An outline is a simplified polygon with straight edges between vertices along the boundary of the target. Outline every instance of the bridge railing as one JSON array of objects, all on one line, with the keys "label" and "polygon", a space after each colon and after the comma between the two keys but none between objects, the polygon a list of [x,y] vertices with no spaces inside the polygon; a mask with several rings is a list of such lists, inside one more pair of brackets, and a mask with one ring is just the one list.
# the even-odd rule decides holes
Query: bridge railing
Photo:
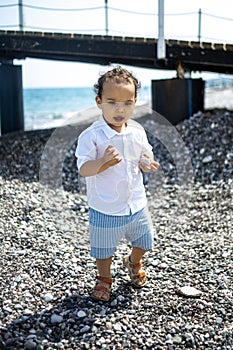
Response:
[{"label": "bridge railing", "polygon": [[[1,22],[0,29],[12,30],[17,29],[21,30],[70,33],[101,34],[99,35],[139,36],[157,38],[158,18],[156,6],[154,7],[154,11],[145,10],[146,3],[139,1],[134,1],[134,10],[130,8],[130,1],[124,3],[124,8],[109,6],[107,0],[96,0],[94,7],[73,7],[67,4],[66,8],[58,7],[48,7],[37,5],[26,4],[23,0],[19,0],[18,3],[10,4],[0,5],[0,12]],[[165,26],[166,30],[165,34],[166,38],[195,41],[206,41],[226,43],[232,43],[233,22],[233,18],[220,16],[215,13],[208,13],[200,9],[197,11],[187,12],[165,13]],[[219,28],[224,28],[222,31],[223,35],[219,36],[220,31]],[[124,23],[123,30],[118,23]],[[98,22],[98,27],[95,26]]]}]

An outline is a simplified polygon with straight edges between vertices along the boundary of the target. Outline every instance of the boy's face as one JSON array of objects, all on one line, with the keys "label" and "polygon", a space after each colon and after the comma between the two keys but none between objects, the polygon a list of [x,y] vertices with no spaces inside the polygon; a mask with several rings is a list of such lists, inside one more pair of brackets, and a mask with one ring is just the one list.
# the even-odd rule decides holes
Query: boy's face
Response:
[{"label": "boy's face", "polygon": [[109,80],[103,84],[102,98],[97,96],[96,99],[97,106],[102,110],[104,118],[110,127],[119,132],[123,130],[127,122],[130,118],[132,114],[136,102],[135,93],[135,87],[133,82],[127,83],[117,83],[113,80]]}]

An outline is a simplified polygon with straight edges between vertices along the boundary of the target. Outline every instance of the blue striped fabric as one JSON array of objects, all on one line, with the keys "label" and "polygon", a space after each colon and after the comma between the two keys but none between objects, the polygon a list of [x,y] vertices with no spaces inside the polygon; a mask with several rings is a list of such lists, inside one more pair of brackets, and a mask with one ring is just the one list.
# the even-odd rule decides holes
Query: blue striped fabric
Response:
[{"label": "blue striped fabric", "polygon": [[112,256],[115,251],[120,241],[124,236],[133,246],[148,250],[152,249],[153,245],[153,232],[151,220],[147,208],[141,210],[134,214],[121,216],[117,216],[107,215],[90,208],[89,211],[91,256],[98,258],[106,258]]}]

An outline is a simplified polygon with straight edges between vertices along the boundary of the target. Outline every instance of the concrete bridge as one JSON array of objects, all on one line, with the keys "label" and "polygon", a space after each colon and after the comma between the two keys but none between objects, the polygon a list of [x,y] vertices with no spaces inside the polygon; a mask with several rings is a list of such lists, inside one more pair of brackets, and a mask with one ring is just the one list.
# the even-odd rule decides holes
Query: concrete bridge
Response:
[{"label": "concrete bridge", "polygon": [[24,129],[22,98],[22,76],[21,67],[13,64],[14,59],[24,59],[28,57],[33,58],[82,62],[106,65],[113,63],[153,69],[176,70],[180,79],[183,75],[183,71],[203,71],[233,74],[233,45],[227,44],[217,44],[205,42],[169,40],[165,40],[165,47],[166,57],[163,59],[157,59],[157,50],[158,40],[149,38],[93,35],[19,31],[0,31],[0,89],[1,121],[1,133],[4,133]]}]

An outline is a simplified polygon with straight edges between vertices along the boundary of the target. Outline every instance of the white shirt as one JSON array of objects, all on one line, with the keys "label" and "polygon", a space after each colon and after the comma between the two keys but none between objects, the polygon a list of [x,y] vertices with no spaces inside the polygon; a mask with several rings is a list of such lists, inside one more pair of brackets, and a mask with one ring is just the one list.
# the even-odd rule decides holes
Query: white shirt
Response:
[{"label": "white shirt", "polygon": [[129,120],[124,132],[120,133],[109,127],[102,116],[98,120],[80,134],[76,151],[77,165],[79,169],[86,161],[98,159],[102,157],[106,148],[110,145],[116,147],[122,159],[119,163],[96,175],[92,176],[86,177],[87,193],[87,198],[89,206],[94,209],[103,213],[111,215],[126,215],[133,214],[146,206],[147,202],[143,180],[142,173],[139,167],[139,161],[145,153],[153,159],[152,148],[148,142],[145,131],[141,125],[133,120]]}]

